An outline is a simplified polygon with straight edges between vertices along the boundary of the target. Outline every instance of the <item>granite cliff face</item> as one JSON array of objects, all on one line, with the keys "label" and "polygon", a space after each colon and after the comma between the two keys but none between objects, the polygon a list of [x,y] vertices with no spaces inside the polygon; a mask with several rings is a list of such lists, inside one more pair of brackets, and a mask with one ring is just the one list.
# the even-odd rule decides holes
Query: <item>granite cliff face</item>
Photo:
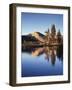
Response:
[{"label": "granite cliff face", "polygon": [[26,41],[30,41],[35,42],[33,41],[38,42],[44,42],[44,38],[45,36],[39,32],[35,32],[31,33],[27,35],[23,35],[22,37],[22,41],[25,40]]},{"label": "granite cliff face", "polygon": [[44,35],[39,32],[33,32],[32,35],[33,36],[39,41],[42,42],[44,42]]}]

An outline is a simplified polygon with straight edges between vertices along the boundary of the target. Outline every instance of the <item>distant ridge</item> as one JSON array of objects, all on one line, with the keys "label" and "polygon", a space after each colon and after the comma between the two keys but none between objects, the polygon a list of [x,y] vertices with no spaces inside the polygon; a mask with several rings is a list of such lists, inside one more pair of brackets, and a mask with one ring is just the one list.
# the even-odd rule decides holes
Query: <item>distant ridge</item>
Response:
[{"label": "distant ridge", "polygon": [[38,32],[35,32],[31,33],[27,35],[22,35],[22,40],[31,41],[32,40],[33,41],[37,41],[44,42],[44,37],[45,37],[42,33]]},{"label": "distant ridge", "polygon": [[32,36],[33,36],[38,40],[41,42],[44,42],[44,37],[45,37],[42,33],[38,32],[34,32],[30,34],[32,34]]}]

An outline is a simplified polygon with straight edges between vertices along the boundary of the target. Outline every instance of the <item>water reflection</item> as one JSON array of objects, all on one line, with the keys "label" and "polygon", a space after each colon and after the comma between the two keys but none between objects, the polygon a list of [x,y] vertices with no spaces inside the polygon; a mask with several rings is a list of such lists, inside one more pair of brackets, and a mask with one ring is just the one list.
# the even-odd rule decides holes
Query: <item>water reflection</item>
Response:
[{"label": "water reflection", "polygon": [[63,75],[63,46],[62,45],[60,46],[53,46],[47,47],[49,46],[39,47],[33,47],[35,48],[28,47],[24,47],[24,49],[22,46],[22,75],[21,73],[22,77],[37,76],[44,76],[48,75],[46,76],[51,75]]},{"label": "water reflection", "polygon": [[51,58],[51,62],[53,66],[54,65],[56,60],[56,55],[58,59],[62,61],[63,59],[63,46],[62,45],[60,46],[56,46],[46,47],[48,46],[43,47],[39,47],[29,48],[31,47],[22,48],[22,52],[28,53],[32,55],[33,56],[37,56],[37,57],[43,54],[45,54],[45,60],[49,61],[49,58]]}]

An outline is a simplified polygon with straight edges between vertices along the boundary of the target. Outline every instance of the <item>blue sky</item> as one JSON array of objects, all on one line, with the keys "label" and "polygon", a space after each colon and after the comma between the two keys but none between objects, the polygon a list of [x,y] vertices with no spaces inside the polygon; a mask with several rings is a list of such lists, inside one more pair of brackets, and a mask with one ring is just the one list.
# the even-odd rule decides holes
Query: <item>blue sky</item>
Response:
[{"label": "blue sky", "polygon": [[48,28],[51,29],[52,24],[55,24],[57,32],[60,28],[61,34],[63,31],[63,15],[61,14],[47,14],[33,13],[28,13],[22,12],[21,15],[21,29],[22,35],[24,35],[34,32],[40,32],[44,34],[44,32],[48,30]]}]

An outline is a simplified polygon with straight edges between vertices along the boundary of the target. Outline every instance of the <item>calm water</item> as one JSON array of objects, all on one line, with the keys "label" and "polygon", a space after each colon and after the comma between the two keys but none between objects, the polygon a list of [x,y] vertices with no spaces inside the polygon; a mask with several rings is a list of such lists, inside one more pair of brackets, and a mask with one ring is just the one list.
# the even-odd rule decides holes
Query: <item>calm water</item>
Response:
[{"label": "calm water", "polygon": [[59,75],[63,75],[63,50],[62,46],[56,46],[54,47],[45,47],[31,48],[22,48],[21,64],[21,76],[24,77],[39,76],[44,76]]}]

